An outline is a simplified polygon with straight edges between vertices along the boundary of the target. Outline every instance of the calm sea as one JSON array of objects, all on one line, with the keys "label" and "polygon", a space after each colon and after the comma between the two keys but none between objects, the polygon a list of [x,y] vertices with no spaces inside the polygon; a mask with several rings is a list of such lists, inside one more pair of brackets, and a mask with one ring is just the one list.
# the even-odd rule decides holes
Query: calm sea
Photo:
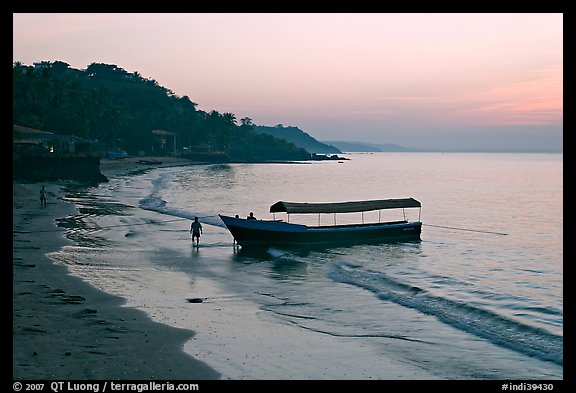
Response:
[{"label": "calm sea", "polygon": [[[108,283],[113,275],[150,266],[152,271],[176,273],[193,279],[202,277],[222,284],[228,293],[251,302],[279,325],[288,325],[321,335],[359,339],[358,343],[369,348],[375,362],[382,350],[397,359],[447,379],[562,378],[563,352],[563,154],[437,153],[358,153],[345,155],[351,160],[303,163],[199,165],[159,169],[111,179],[109,183],[87,190],[69,188],[68,198],[80,206],[80,214],[61,221],[76,244],[52,256],[92,284],[125,297],[135,304],[143,305],[128,279],[121,285]],[[245,216],[251,211],[259,219],[273,219],[268,207],[279,200],[301,202],[329,202],[412,197],[422,202],[421,219],[423,223],[421,241],[375,245],[338,246],[324,249],[264,249],[254,253],[232,247],[232,238],[216,214]],[[189,219],[198,216],[204,228],[199,251],[190,248]],[[214,355],[205,357],[216,368],[237,370],[243,366]],[[339,223],[361,219],[360,213],[337,218]],[[230,377],[260,377],[251,373],[228,371]],[[320,223],[333,224],[333,215],[322,215]],[[317,225],[319,216],[301,218]],[[378,220],[377,214],[364,216],[364,220]],[[141,306],[153,315],[153,306]],[[298,221],[297,215],[291,215],[290,222]]]}]

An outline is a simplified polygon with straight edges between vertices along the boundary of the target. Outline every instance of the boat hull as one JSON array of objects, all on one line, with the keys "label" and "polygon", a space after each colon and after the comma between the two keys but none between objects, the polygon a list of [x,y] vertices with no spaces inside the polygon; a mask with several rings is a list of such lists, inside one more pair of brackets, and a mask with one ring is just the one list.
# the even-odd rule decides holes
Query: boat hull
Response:
[{"label": "boat hull", "polygon": [[409,222],[404,221],[387,223],[346,225],[323,227],[309,227],[305,225],[287,223],[282,221],[249,220],[220,215],[220,217],[238,244],[244,247],[249,246],[295,246],[343,244],[369,243],[403,241],[420,240],[421,228],[421,221]]}]

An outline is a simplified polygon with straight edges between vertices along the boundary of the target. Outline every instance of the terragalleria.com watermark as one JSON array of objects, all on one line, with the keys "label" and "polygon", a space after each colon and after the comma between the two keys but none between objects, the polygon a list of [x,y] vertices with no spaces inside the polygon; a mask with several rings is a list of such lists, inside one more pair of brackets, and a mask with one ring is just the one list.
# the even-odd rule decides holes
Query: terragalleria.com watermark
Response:
[{"label": "terragalleria.com watermark", "polygon": [[81,382],[71,382],[55,381],[53,382],[38,383],[16,382],[13,383],[13,391],[18,392],[22,391],[29,392],[36,392],[45,391],[45,389],[51,389],[54,393],[67,392],[91,392],[95,393],[106,392],[136,392],[140,393],[150,391],[199,391],[199,384],[193,383],[154,382],[136,383],[107,381],[91,383]]}]

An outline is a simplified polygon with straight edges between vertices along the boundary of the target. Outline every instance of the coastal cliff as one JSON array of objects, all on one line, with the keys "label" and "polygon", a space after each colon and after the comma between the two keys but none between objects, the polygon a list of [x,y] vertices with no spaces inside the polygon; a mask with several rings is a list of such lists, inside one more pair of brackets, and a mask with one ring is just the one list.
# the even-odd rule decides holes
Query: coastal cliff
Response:
[{"label": "coastal cliff", "polygon": [[108,182],[108,179],[100,171],[100,157],[47,157],[13,156],[13,180],[31,182],[65,180],[69,180],[92,183]]}]

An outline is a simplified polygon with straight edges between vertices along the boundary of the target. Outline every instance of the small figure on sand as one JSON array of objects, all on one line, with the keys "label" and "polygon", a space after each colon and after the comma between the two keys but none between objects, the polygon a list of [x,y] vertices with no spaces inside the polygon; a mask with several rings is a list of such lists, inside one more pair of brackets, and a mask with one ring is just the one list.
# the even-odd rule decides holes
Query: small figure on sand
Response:
[{"label": "small figure on sand", "polygon": [[196,238],[196,246],[198,249],[199,243],[200,235],[202,232],[202,226],[200,222],[198,221],[198,217],[195,217],[193,222],[191,224],[190,232],[192,235],[192,242],[194,246],[194,238]]},{"label": "small figure on sand", "polygon": [[46,193],[45,186],[42,186],[41,190],[40,191],[40,200],[41,206],[46,207],[47,204],[46,199]]},{"label": "small figure on sand", "polygon": [[248,219],[255,220],[256,218],[253,214],[253,212],[250,212],[248,217],[246,218]]}]

